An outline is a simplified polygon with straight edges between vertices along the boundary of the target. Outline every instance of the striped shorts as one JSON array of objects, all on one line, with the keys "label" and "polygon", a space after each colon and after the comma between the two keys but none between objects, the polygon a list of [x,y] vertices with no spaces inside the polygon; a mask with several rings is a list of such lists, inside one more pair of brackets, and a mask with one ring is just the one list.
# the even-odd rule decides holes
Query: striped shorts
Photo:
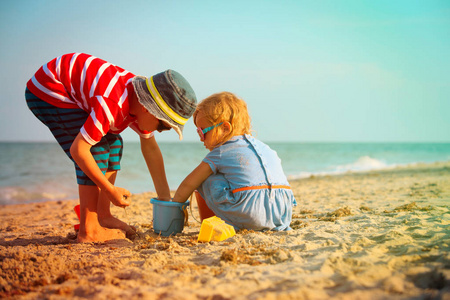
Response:
[{"label": "striped shorts", "polygon": [[[70,153],[70,147],[90,114],[81,109],[69,109],[56,107],[40,99],[30,92],[27,87],[25,92],[25,96],[28,106],[34,115],[44,124],[48,127],[66,154],[75,164],[77,183],[80,185],[96,185],[80,168],[73,159]],[[108,171],[115,171],[120,170],[120,162],[123,151],[123,141],[120,135],[108,133],[96,144],[91,147],[91,153],[100,169],[104,174]]]}]

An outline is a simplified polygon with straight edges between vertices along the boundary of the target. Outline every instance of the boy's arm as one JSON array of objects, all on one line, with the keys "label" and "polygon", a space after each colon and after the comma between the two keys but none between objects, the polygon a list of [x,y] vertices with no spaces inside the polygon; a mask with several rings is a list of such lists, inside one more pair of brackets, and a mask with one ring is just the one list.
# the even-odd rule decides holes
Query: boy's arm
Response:
[{"label": "boy's arm", "polygon": [[146,139],[141,137],[140,140],[141,146],[141,150],[147,165],[149,171],[153,181],[156,191],[159,200],[164,200],[168,201],[171,198],[169,186],[167,182],[164,164],[163,157],[159,147],[156,141],[154,136],[148,139]]},{"label": "boy's arm", "polygon": [[131,194],[128,190],[118,187],[116,187],[112,184],[109,181],[103,174],[92,155],[90,151],[92,146],[85,139],[80,132],[75,139],[70,149],[70,153],[77,164],[90,179],[103,191],[105,191],[109,199],[114,205],[122,207],[128,206],[130,204],[129,200],[124,199],[124,196],[130,196]]},{"label": "boy's arm", "polygon": [[200,165],[195,168],[183,181],[177,190],[173,199],[174,202],[185,202],[194,191],[196,189],[213,173],[209,165],[205,162],[201,162]]}]

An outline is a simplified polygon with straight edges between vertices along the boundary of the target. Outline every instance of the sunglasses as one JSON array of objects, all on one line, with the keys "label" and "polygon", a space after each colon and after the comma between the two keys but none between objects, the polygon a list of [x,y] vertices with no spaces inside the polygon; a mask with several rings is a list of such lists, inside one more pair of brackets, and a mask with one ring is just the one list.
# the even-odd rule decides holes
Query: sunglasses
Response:
[{"label": "sunglasses", "polygon": [[208,127],[204,129],[202,129],[199,127],[197,127],[197,132],[199,136],[201,141],[204,141],[205,137],[205,134],[215,128],[221,125],[222,124],[224,123],[222,121],[221,123]]},{"label": "sunglasses", "polygon": [[172,128],[171,126],[161,120],[159,120],[158,125],[156,129],[159,132],[169,130]]}]

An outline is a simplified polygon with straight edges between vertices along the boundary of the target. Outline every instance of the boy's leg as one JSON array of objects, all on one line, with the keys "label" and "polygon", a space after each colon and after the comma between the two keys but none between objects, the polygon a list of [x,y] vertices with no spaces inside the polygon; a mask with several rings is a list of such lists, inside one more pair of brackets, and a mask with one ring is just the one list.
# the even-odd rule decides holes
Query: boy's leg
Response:
[{"label": "boy's leg", "polygon": [[[110,202],[104,194],[100,190],[98,204],[97,208],[98,218],[100,225],[109,228],[114,228],[124,230],[126,233],[127,237],[133,236],[136,232],[135,228],[134,228],[117,218],[112,215],[110,209]],[[116,179],[117,171],[112,171],[108,170],[105,175],[112,184],[114,184]]]},{"label": "boy's leg", "polygon": [[[91,148],[91,152],[94,158],[107,179],[114,185],[116,180],[117,172],[120,168],[120,162],[123,151],[123,139],[118,135],[109,133],[103,137],[101,141]],[[97,209],[99,223],[103,226],[109,228],[114,228],[123,230],[127,233],[127,237],[131,237],[135,234],[135,230],[124,222],[113,216],[110,210],[110,202],[104,193],[100,191]]]},{"label": "boy's leg", "polygon": [[[62,148],[71,160],[70,147],[89,114],[80,109],[67,109],[59,108],[45,102],[34,95],[27,88],[25,94],[28,107],[38,119],[48,127]],[[124,238],[124,233],[117,229],[113,230],[101,227],[98,218],[99,189],[75,163],[77,178],[77,182],[79,186],[80,208],[80,230],[78,236],[78,241],[83,242],[98,241],[102,241],[110,239]]]},{"label": "boy's leg", "polygon": [[115,239],[121,239],[125,238],[124,232],[118,229],[111,229],[102,227],[98,220],[98,216],[99,190],[97,186],[87,185],[79,185],[80,207],[80,229],[78,233],[78,242],[86,242],[103,241]]}]

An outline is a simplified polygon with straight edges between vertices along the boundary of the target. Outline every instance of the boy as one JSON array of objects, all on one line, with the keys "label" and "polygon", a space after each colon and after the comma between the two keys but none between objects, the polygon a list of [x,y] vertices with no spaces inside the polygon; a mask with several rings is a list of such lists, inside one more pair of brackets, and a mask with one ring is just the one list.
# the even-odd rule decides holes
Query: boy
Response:
[{"label": "boy", "polygon": [[160,200],[170,200],[170,192],[165,173],[163,158],[154,136],[154,130],[160,132],[174,128],[181,140],[183,127],[196,108],[196,96],[188,82],[178,73],[171,69],[148,78],[135,75],[121,68],[96,57],[82,53],[72,53],[63,55],[43,65],[28,82],[25,94],[28,106],[38,119],[48,127],[65,152],[75,164],[80,202],[80,226],[78,234],[78,242],[106,241],[125,237],[123,230],[128,236],[135,234],[135,229],[110,214],[110,203],[123,208],[131,204],[127,198],[132,194],[127,190],[114,185],[122,154],[123,142],[119,134],[129,126],[140,135],[141,149]]}]

